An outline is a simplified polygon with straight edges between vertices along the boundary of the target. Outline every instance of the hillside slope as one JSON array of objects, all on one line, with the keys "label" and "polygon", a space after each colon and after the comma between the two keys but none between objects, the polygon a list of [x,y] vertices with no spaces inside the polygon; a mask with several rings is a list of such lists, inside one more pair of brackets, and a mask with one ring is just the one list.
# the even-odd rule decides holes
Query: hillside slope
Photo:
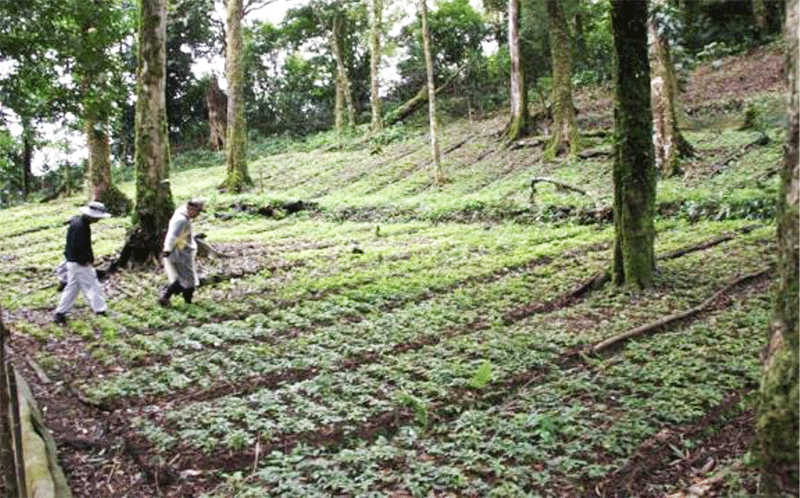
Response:
[{"label": "hillside slope", "polygon": [[[58,444],[61,461],[76,497],[437,496],[658,497],[702,482],[709,496],[752,495],[756,489],[755,473],[747,466],[754,394],[759,380],[759,355],[770,314],[775,244],[773,216],[784,130],[780,53],[767,49],[723,60],[721,69],[697,68],[682,97],[687,135],[698,154],[682,163],[683,175],[658,182],[658,285],[643,293],[593,284],[609,265],[613,230],[607,219],[611,196],[608,133],[586,136],[587,159],[545,162],[536,137],[507,148],[496,140],[506,116],[446,124],[442,140],[447,184],[433,187],[425,132],[396,129],[381,142],[331,151],[326,138],[295,145],[290,152],[254,158],[249,167],[256,188],[237,196],[217,192],[225,167],[214,155],[194,155],[197,165],[173,175],[175,200],[204,196],[210,206],[195,228],[230,258],[200,260],[202,282],[195,305],[161,309],[154,302],[165,280],[158,267],[113,272],[104,283],[110,310],[108,317],[94,317],[81,300],[65,328],[50,323],[57,297],[52,269],[62,260],[64,222],[84,200],[78,197],[0,211],[0,299],[5,323],[13,333],[11,361],[28,379]],[[603,132],[612,124],[608,91],[597,90],[577,98],[582,129]],[[110,218],[93,226],[95,252],[106,266],[119,252],[130,221]],[[612,336],[652,325],[648,332],[593,355],[591,347]],[[758,129],[739,130],[746,109],[758,110]],[[532,197],[531,178],[548,178],[585,192],[539,184]]]}]

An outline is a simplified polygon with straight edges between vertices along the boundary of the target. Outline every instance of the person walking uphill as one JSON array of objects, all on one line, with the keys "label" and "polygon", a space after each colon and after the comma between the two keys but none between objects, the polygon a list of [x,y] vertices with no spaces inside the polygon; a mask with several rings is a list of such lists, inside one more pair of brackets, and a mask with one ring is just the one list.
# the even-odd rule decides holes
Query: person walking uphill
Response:
[{"label": "person walking uphill", "polygon": [[160,305],[168,308],[171,304],[171,297],[176,294],[181,293],[186,304],[191,304],[194,291],[199,284],[195,262],[197,247],[192,228],[192,221],[203,211],[204,203],[198,200],[192,200],[176,210],[170,221],[163,248],[163,262],[169,285],[164,293],[158,301]]},{"label": "person walking uphill", "polygon": [[106,302],[93,265],[94,261],[91,239],[91,224],[97,221],[111,216],[106,210],[104,204],[97,202],[91,202],[85,206],[79,208],[81,215],[73,217],[70,221],[67,232],[65,252],[67,275],[67,283],[62,292],[59,303],[55,311],[54,322],[59,323],[65,323],[67,314],[73,306],[79,291],[83,293],[93,311],[98,314],[106,314]]}]

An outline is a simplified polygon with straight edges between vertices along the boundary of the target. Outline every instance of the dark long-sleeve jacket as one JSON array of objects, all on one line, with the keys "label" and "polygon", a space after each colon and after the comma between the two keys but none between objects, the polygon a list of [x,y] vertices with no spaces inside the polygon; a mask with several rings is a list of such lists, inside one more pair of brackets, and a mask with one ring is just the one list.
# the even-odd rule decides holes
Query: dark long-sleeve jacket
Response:
[{"label": "dark long-sleeve jacket", "polygon": [[94,262],[94,257],[91,242],[91,234],[90,221],[88,217],[84,215],[74,216],[70,221],[66,238],[65,258],[69,262],[74,262],[83,265]]}]

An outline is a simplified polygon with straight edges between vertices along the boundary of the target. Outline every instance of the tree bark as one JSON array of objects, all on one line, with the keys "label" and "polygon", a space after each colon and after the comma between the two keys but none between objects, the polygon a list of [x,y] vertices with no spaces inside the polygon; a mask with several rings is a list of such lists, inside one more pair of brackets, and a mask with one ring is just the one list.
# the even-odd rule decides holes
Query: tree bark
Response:
[{"label": "tree bark", "polygon": [[615,238],[613,260],[613,276],[616,283],[645,288],[653,284],[655,268],[654,244],[655,232],[654,226],[656,181],[652,135],[652,113],[650,103],[650,83],[647,47],[647,0],[611,0],[611,16],[615,50],[614,56],[615,104],[615,154],[613,168]]},{"label": "tree bark", "polygon": [[227,128],[227,176],[220,188],[233,192],[241,192],[253,184],[248,172],[247,155],[247,130],[245,116],[244,87],[244,44],[242,30],[242,20],[244,15],[243,0],[228,0],[227,5],[226,34],[227,49],[225,65],[228,89]]},{"label": "tree bark", "polygon": [[109,136],[106,131],[106,122],[98,121],[89,116],[84,116],[84,130],[86,135],[88,152],[88,171],[91,199],[102,202],[110,213],[119,216],[126,216],[131,211],[131,201],[112,183]]},{"label": "tree bark", "polygon": [[371,116],[371,128],[373,132],[377,132],[381,131],[383,127],[380,94],[380,66],[382,54],[381,49],[382,22],[383,0],[371,0],[370,54],[370,94]]},{"label": "tree bark", "polygon": [[521,46],[519,29],[520,15],[520,0],[508,0],[508,39],[510,62],[510,121],[504,134],[507,141],[516,141],[529,133],[529,118],[527,92],[527,88],[525,80],[525,74],[522,68]]},{"label": "tree bark", "polygon": [[566,150],[570,156],[575,156],[579,150],[579,139],[576,121],[575,110],[572,97],[572,49],[570,37],[563,8],[559,0],[547,0],[547,5],[549,24],[551,55],[553,70],[552,95],[553,108],[553,135],[545,153],[545,157],[552,158],[558,155],[562,150]]},{"label": "tree bark", "polygon": [[768,329],[767,347],[763,355],[763,367],[760,391],[760,404],[756,422],[761,456],[763,489],[767,496],[781,496],[790,492],[797,493],[800,482],[798,471],[798,427],[800,423],[798,386],[800,330],[798,324],[798,287],[800,224],[799,208],[800,188],[799,154],[800,117],[798,87],[798,0],[788,0],[787,5],[786,28],[788,92],[788,126],[777,215],[778,231],[779,281],[774,317]]},{"label": "tree bark", "polygon": [[336,80],[337,92],[340,92],[346,112],[344,123],[348,131],[352,129],[356,125],[355,114],[355,108],[352,97],[351,85],[346,66],[344,57],[344,53],[342,45],[343,29],[342,21],[340,12],[336,12],[333,17],[330,38],[330,44],[332,53],[336,63]]},{"label": "tree bark", "polygon": [[6,350],[5,344],[10,335],[8,331],[4,326],[0,316],[0,466],[3,470],[3,482],[6,496],[13,497],[18,495],[16,472],[15,454],[13,442],[10,398],[6,374],[6,358],[5,354]]},{"label": "tree bark", "polygon": [[436,96],[430,37],[426,0],[419,0],[419,8],[421,20],[421,33],[425,58],[427,75],[427,89],[429,108],[429,123],[431,142],[431,148],[434,166],[433,179],[435,185],[441,185],[444,180],[441,163],[441,155],[438,140],[438,120],[436,106]]},{"label": "tree bark", "polygon": [[161,244],[174,206],[169,181],[170,152],[167,131],[166,100],[165,96],[166,70],[166,0],[141,0],[140,8],[136,116],[136,148],[135,153],[136,175],[136,207],[134,215],[135,226],[126,246],[132,244],[138,248],[136,262],[144,262],[151,256],[156,259],[161,251]]},{"label": "tree bark", "polygon": [[23,137],[22,178],[22,188],[23,198],[26,199],[31,190],[32,168],[33,152],[33,141],[31,136],[32,132],[26,128]]},{"label": "tree bark", "polygon": [[660,24],[659,20],[661,9],[667,6],[667,0],[653,0],[654,7],[648,21],[648,37],[650,50],[651,96],[654,120],[653,125],[653,136],[655,156],[655,166],[664,178],[674,176],[680,172],[678,161],[680,157],[692,154],[692,149],[677,127],[677,114],[675,109],[676,85],[668,38],[665,33],[659,29]]},{"label": "tree bark", "polygon": [[767,26],[766,9],[764,0],[752,0],[752,9],[754,21],[754,36],[756,41],[761,41],[762,37],[766,32]]},{"label": "tree bark", "polygon": [[220,150],[224,150],[226,145],[227,123],[227,97],[224,92],[220,89],[216,76],[212,76],[209,81],[209,85],[206,92],[206,101],[208,110],[209,132],[209,148],[214,151]]}]

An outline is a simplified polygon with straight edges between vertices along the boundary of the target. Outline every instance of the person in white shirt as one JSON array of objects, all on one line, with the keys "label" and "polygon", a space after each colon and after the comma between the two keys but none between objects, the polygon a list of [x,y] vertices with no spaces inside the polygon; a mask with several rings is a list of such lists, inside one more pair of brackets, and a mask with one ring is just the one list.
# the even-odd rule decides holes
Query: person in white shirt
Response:
[{"label": "person in white shirt", "polygon": [[191,304],[195,288],[199,285],[195,262],[197,251],[197,247],[192,228],[192,222],[204,209],[204,201],[196,200],[191,200],[176,210],[170,221],[163,247],[162,259],[169,284],[165,291],[158,301],[161,306],[167,307],[171,306],[171,296],[181,293],[187,304]]}]

